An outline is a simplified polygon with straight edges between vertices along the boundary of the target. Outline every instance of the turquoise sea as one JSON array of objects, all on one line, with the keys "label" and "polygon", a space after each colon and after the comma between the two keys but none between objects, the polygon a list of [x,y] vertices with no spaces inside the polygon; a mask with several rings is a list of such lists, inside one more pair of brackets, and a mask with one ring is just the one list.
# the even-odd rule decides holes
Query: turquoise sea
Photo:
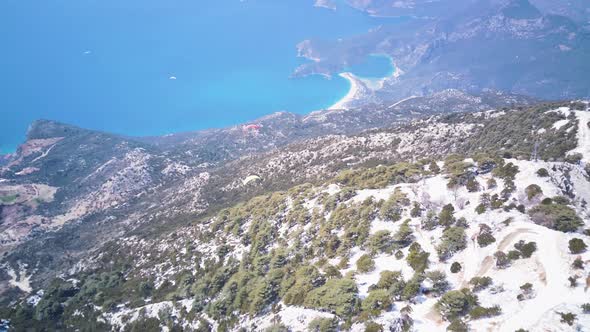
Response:
[{"label": "turquoise sea", "polygon": [[[328,107],[347,94],[349,86],[347,81],[337,76],[330,80],[320,76],[297,79],[289,78],[294,69],[307,60],[296,57],[296,44],[305,39],[333,40],[363,33],[391,19],[373,18],[340,3],[337,11],[313,7],[314,0],[2,0],[0,7],[0,153],[11,152],[23,140],[28,124],[39,118],[57,120],[88,128],[129,135],[156,135],[238,124],[278,110],[304,113]],[[355,74],[365,77],[380,77],[388,75],[392,69],[389,59],[379,56],[369,56],[365,62],[349,68]]]}]

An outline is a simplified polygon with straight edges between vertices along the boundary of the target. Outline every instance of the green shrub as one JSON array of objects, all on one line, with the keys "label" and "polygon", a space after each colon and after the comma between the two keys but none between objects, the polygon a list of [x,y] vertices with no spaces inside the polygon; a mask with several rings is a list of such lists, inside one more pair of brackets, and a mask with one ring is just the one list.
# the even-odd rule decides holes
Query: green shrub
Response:
[{"label": "green shrub", "polygon": [[571,201],[567,198],[563,196],[556,196],[552,198],[552,202],[555,204],[563,205],[567,205],[571,204]]},{"label": "green shrub", "polygon": [[453,319],[447,328],[446,330],[450,332],[468,332],[469,330],[469,328],[467,324],[460,319]]},{"label": "green shrub", "polygon": [[577,276],[572,276],[568,277],[568,281],[570,282],[570,287],[573,288],[577,287],[578,285],[578,281],[579,276],[575,275]]},{"label": "green shrub", "polygon": [[484,289],[488,287],[492,284],[492,280],[489,276],[485,276],[483,277],[473,277],[469,282],[473,287],[473,292],[477,292]]},{"label": "green shrub", "polygon": [[573,232],[583,225],[581,218],[577,216],[576,211],[566,205],[556,204],[543,204],[544,203],[535,207],[529,211],[529,214],[535,223],[549,228],[564,232]]},{"label": "green shrub", "polygon": [[572,254],[579,254],[586,251],[587,247],[587,246],[582,239],[576,238],[572,238],[574,239],[569,240],[569,249]]},{"label": "green shrub", "polygon": [[537,246],[535,242],[531,242],[525,243],[526,242],[522,240],[518,242],[513,246],[520,252],[520,253],[523,258],[530,258],[535,251],[537,250]]},{"label": "green shrub", "polygon": [[359,300],[357,295],[358,291],[355,280],[344,278],[346,279],[330,279],[322,286],[311,291],[305,298],[304,305],[308,307],[332,311],[341,317],[350,317],[358,311]]},{"label": "green shrub", "polygon": [[450,286],[449,282],[447,281],[445,273],[441,271],[431,271],[426,273],[426,279],[430,280],[432,285],[430,290],[437,296],[439,296],[448,290]]},{"label": "green shrub", "polygon": [[536,174],[540,177],[548,177],[549,175],[549,174],[548,170],[544,168],[541,168],[537,170]]},{"label": "green shrub", "polygon": [[461,264],[457,262],[453,262],[450,268],[451,273],[456,273],[460,272],[462,268]]},{"label": "green shrub", "polygon": [[450,227],[443,232],[441,239],[441,243],[437,246],[436,250],[440,260],[444,261],[451,257],[455,253],[460,251],[466,248],[467,242],[464,228],[459,227]]},{"label": "green shrub", "polygon": [[436,228],[438,226],[439,222],[438,217],[434,211],[431,210],[426,213],[426,216],[423,217],[421,221],[421,227],[425,230],[432,230]]},{"label": "green shrub", "polygon": [[476,319],[487,318],[500,315],[502,312],[500,307],[499,306],[487,307],[475,306],[469,313],[470,318],[472,319]]},{"label": "green shrub", "polygon": [[412,218],[416,218],[421,216],[423,210],[418,202],[414,202],[413,205],[413,206],[410,212],[410,215]]},{"label": "green shrub", "polygon": [[471,178],[467,181],[466,185],[466,189],[470,192],[476,192],[480,190],[480,186],[476,179],[475,178]]},{"label": "green shrub", "polygon": [[508,253],[508,259],[512,261],[513,260],[517,260],[521,258],[521,252],[517,250],[510,250]]},{"label": "green shrub", "polygon": [[485,247],[495,242],[496,240],[494,236],[490,233],[484,233],[477,236],[477,241],[480,247]]},{"label": "green shrub", "polygon": [[472,308],[478,304],[477,296],[467,289],[460,290],[455,290],[445,293],[436,303],[435,307],[444,319],[451,321],[467,314]]},{"label": "green shrub", "polygon": [[385,201],[381,207],[380,212],[381,217],[385,220],[398,221],[400,220],[405,206],[409,206],[410,202],[406,194],[402,192],[399,188],[396,188],[393,194]]},{"label": "green shrub", "polygon": [[368,244],[368,248],[373,254],[384,253],[392,253],[395,248],[393,239],[390,232],[386,230],[381,230],[369,237]]},{"label": "green shrub", "polygon": [[410,245],[411,244],[414,237],[413,232],[409,224],[410,220],[408,219],[401,224],[399,228],[393,236],[393,240],[395,244],[395,246],[400,248],[404,248]]},{"label": "green shrub", "polygon": [[374,322],[368,322],[366,323],[365,324],[365,332],[383,332],[384,330],[382,325]]},{"label": "green shrub", "polygon": [[583,155],[580,153],[574,153],[566,156],[565,160],[567,163],[576,164],[581,163],[579,162],[583,159]]},{"label": "green shrub", "polygon": [[466,218],[465,217],[462,217],[458,218],[455,224],[455,226],[460,227],[465,229],[469,228],[469,225]]},{"label": "green shrub", "polygon": [[590,303],[584,303],[586,304],[582,304],[581,307],[584,314],[590,314]]},{"label": "green shrub", "polygon": [[564,313],[558,312],[558,313],[560,316],[560,322],[563,323],[568,324],[566,325],[572,326],[577,318],[577,315],[576,315],[572,313]]},{"label": "green shrub", "polygon": [[511,162],[500,167],[496,167],[493,171],[492,174],[497,177],[506,180],[504,179],[509,179],[513,180],[518,172],[519,172],[519,168]]},{"label": "green shrub", "polygon": [[357,267],[357,270],[362,273],[367,273],[373,271],[375,268],[375,263],[373,259],[370,255],[366,254],[364,254],[358,259],[356,263]]},{"label": "green shrub", "polygon": [[130,324],[125,327],[125,331],[134,332],[156,332],[161,330],[159,318],[149,317],[141,317]]},{"label": "green shrub", "polygon": [[531,200],[538,196],[543,194],[541,187],[535,184],[531,184],[525,188],[525,192],[527,196],[528,200]]},{"label": "green shrub", "polygon": [[414,271],[421,273],[425,271],[428,267],[429,263],[428,259],[430,254],[427,251],[426,253],[416,241],[410,246],[408,254],[406,258],[408,265],[414,269]]},{"label": "green shrub", "polygon": [[475,211],[476,213],[481,214],[485,213],[486,211],[486,206],[484,204],[480,204],[476,206]]},{"label": "green shrub", "polygon": [[294,280],[291,284],[282,284],[282,288],[286,289],[283,299],[283,303],[290,305],[302,305],[308,293],[315,287],[317,287],[323,284],[324,280],[317,268],[313,266],[302,266],[296,270]]},{"label": "green shrub", "polygon": [[281,323],[276,323],[263,330],[266,332],[288,332],[290,331],[288,327]]},{"label": "green shrub", "polygon": [[429,171],[436,175],[440,173],[440,168],[435,161],[432,161],[429,165]]},{"label": "green shrub", "polygon": [[503,269],[509,266],[510,264],[510,259],[505,253],[501,251],[497,251],[495,254],[494,252],[494,256],[496,260],[496,267],[500,269]]},{"label": "green shrub", "polygon": [[385,270],[387,271],[382,271],[380,274],[380,278],[378,282],[374,287],[376,289],[389,289],[393,284],[402,280],[402,275],[400,271],[389,271]]},{"label": "green shrub", "polygon": [[325,276],[325,277],[330,279],[331,278],[342,278],[342,275],[340,271],[335,266],[328,264],[323,268]]},{"label": "green shrub", "polygon": [[312,332],[337,332],[338,330],[338,322],[336,319],[324,318],[315,318],[309,323],[307,331]]},{"label": "green shrub", "polygon": [[391,307],[392,303],[392,299],[388,291],[384,289],[375,289],[370,291],[368,295],[362,302],[361,306],[362,310],[372,316],[378,316],[382,311],[387,310]]},{"label": "green shrub", "polygon": [[480,230],[478,235],[477,238],[478,245],[481,247],[485,247],[496,241],[495,237],[492,234],[492,230],[488,225],[484,224],[480,224],[479,226]]},{"label": "green shrub", "polygon": [[487,188],[491,190],[492,189],[496,188],[497,186],[497,182],[494,178],[490,178],[489,180],[488,178],[486,185],[487,183]]},{"label": "green shrub", "polygon": [[572,267],[575,269],[584,269],[584,262],[582,258],[581,257],[577,257],[572,264]]},{"label": "green shrub", "polygon": [[455,210],[452,204],[448,204],[443,207],[443,208],[439,215],[439,224],[446,227],[450,226],[455,223],[456,219],[455,221],[454,212]]},{"label": "green shrub", "polygon": [[534,294],[533,289],[533,287],[531,283],[526,283],[520,286],[521,292],[517,297],[518,300],[521,301],[526,300],[532,298]]},{"label": "green shrub", "polygon": [[421,278],[420,274],[416,273],[404,286],[401,298],[406,301],[411,301],[420,293],[421,285],[422,278]]}]

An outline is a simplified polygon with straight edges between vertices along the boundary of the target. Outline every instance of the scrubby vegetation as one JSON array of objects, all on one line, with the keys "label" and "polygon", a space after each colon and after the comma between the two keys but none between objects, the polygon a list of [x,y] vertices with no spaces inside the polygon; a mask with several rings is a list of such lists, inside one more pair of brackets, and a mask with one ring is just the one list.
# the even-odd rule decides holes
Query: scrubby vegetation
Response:
[{"label": "scrubby vegetation", "polygon": [[451,257],[455,253],[460,251],[466,248],[467,242],[465,231],[462,227],[451,227],[444,231],[441,240],[441,242],[436,249],[437,249],[437,253],[440,260],[444,261]]},{"label": "scrubby vegetation", "polygon": [[478,304],[478,297],[465,288],[461,290],[456,290],[445,293],[436,304],[436,308],[444,319],[451,321],[466,315]]},{"label": "scrubby vegetation", "polygon": [[578,238],[574,238],[569,241],[569,249],[572,254],[578,254],[586,251],[587,246],[583,240]]},{"label": "scrubby vegetation", "polygon": [[484,276],[486,277],[473,277],[469,282],[470,285],[472,285],[474,293],[484,289],[488,287],[492,284],[492,280],[490,277]]},{"label": "scrubby vegetation", "polygon": [[548,203],[543,203],[535,207],[528,212],[534,222],[540,225],[560,231],[565,232],[573,232],[583,225],[583,223],[581,219],[572,208],[566,205],[554,201],[547,204]]}]

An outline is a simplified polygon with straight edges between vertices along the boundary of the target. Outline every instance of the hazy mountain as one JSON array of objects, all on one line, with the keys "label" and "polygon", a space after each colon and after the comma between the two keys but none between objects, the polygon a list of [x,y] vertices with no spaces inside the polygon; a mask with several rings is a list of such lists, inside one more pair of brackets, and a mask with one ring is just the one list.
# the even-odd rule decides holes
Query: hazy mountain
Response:
[{"label": "hazy mountain", "polygon": [[467,3],[463,6],[451,6],[458,11],[451,10],[434,19],[412,20],[405,24],[393,26],[385,25],[362,36],[336,42],[310,41],[300,45],[300,53],[313,55],[322,61],[303,65],[297,69],[296,75],[303,76],[319,72],[324,74],[337,71],[346,63],[357,61],[362,54],[381,53],[390,55],[398,69],[397,74],[383,82],[370,93],[368,101],[394,101],[413,96],[427,95],[446,89],[457,89],[477,93],[487,88],[550,99],[589,97],[588,62],[584,60],[590,56],[590,47],[587,29],[580,23],[568,17],[551,14],[540,10],[527,0],[479,1]]}]

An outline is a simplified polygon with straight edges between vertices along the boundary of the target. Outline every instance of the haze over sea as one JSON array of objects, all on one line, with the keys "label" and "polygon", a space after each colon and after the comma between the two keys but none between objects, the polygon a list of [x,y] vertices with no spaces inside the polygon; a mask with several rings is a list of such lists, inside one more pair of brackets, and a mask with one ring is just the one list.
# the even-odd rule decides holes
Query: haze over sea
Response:
[{"label": "haze over sea", "polygon": [[[39,118],[61,121],[88,128],[135,136],[156,135],[231,125],[248,121],[263,115],[282,110],[301,113],[329,107],[346,95],[349,83],[336,75],[330,80],[320,76],[295,79],[288,78],[298,65],[308,60],[296,57],[296,44],[303,40],[314,38],[332,40],[362,33],[392,19],[373,18],[339,3],[337,11],[313,7],[314,0],[46,0],[4,0],[0,5],[0,39],[3,43],[0,55],[0,153],[11,152],[22,142],[28,125]],[[392,69],[390,63],[378,57],[370,57],[365,64],[352,67],[352,72],[364,77],[380,77],[388,75]]]}]

